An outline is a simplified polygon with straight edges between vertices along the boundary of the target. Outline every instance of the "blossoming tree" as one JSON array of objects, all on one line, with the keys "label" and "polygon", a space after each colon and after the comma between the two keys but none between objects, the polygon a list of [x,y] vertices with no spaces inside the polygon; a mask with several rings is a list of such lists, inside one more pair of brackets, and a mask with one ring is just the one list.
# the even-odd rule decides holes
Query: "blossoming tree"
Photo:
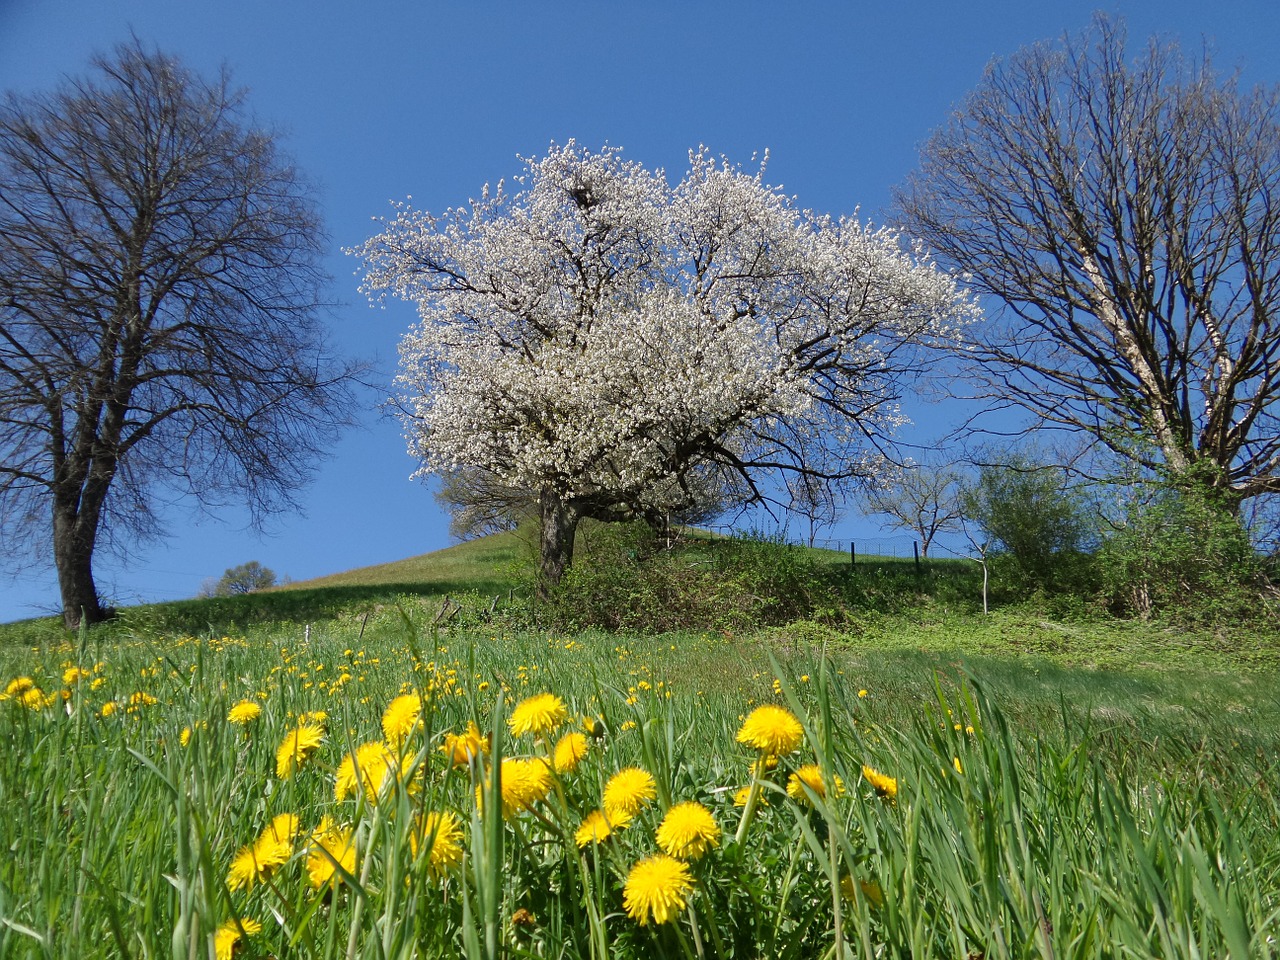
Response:
[{"label": "blossoming tree", "polygon": [[608,148],[595,153],[571,142],[527,163],[512,192],[501,183],[464,207],[436,215],[401,206],[382,231],[354,251],[364,262],[366,294],[393,294],[417,303],[422,321],[402,339],[399,390],[407,438],[426,475],[465,468],[537,493],[542,520],[541,565],[544,582],[556,583],[571,560],[576,526],[583,517],[612,520],[684,508],[712,483],[740,490],[747,501],[769,500],[771,472],[801,473],[835,485],[866,471],[873,455],[902,420],[896,402],[907,376],[921,367],[921,345],[953,338],[975,310],[953,281],[888,231],[804,212],[761,178],[700,151],[691,154],[689,171],[677,185]]}]

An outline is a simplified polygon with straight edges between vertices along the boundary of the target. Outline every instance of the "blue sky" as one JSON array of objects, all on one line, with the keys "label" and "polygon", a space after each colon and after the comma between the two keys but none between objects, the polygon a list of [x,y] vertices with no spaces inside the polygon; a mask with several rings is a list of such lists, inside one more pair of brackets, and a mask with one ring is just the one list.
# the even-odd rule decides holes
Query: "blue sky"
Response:
[{"label": "blue sky", "polygon": [[[379,360],[385,382],[393,375],[396,344],[415,317],[407,304],[371,310],[357,290],[354,261],[340,252],[370,235],[394,199],[432,210],[465,202],[486,183],[518,173],[517,156],[540,155],[552,141],[621,146],[628,157],[680,176],[690,148],[703,144],[743,165],[768,148],[768,180],[816,211],[878,219],[893,186],[914,167],[917,146],[978,81],[987,62],[1028,43],[1084,28],[1096,2],[810,2],[565,2],[246,0],[0,0],[0,89],[21,92],[47,89],[132,33],[204,72],[227,64],[258,117],[279,130],[284,147],[317,184],[332,243],[333,336],[340,349]],[[280,517],[261,538],[234,509],[206,518],[180,502],[168,507],[171,536],[123,562],[102,555],[95,564],[101,593],[122,604],[193,596],[205,579],[252,558],[295,580],[406,557],[448,545],[447,521],[413,471],[396,423],[379,416],[372,400],[359,425],[333,450],[302,497],[306,514]],[[1209,44],[1219,70],[1239,69],[1249,83],[1279,81],[1280,7],[1274,0],[1130,1],[1101,7],[1126,18],[1133,41],[1156,33],[1180,39],[1187,50]],[[56,609],[57,591],[51,567],[30,565],[0,579],[0,622]],[[932,437],[955,417],[946,403],[915,407],[913,438]],[[879,526],[853,516],[829,534],[835,537],[878,537]]]}]

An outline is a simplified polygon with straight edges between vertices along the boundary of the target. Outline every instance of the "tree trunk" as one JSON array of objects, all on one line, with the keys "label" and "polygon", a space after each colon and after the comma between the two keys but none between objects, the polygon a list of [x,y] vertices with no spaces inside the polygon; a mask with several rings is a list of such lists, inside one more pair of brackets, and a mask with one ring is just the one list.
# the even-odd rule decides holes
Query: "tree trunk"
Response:
[{"label": "tree trunk", "polygon": [[53,521],[53,544],[65,625],[68,630],[79,629],[82,619],[90,625],[106,620],[106,613],[100,604],[92,572],[92,557],[97,527],[87,527],[82,516],[78,516],[73,506],[55,502]]},{"label": "tree trunk", "polygon": [[581,515],[575,508],[550,489],[544,489],[540,496],[541,524],[540,549],[540,570],[538,593],[540,599],[548,599],[550,588],[558,584],[572,560],[576,530]]}]

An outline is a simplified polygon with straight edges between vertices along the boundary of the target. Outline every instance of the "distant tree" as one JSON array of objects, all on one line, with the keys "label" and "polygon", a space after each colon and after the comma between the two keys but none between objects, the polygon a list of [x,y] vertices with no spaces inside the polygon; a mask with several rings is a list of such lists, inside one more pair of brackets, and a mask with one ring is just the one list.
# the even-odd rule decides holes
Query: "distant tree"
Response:
[{"label": "distant tree", "polygon": [[960,531],[962,515],[960,498],[963,476],[959,470],[948,466],[922,465],[907,466],[876,482],[870,482],[861,492],[862,505],[867,513],[886,516],[891,526],[910,531],[919,538],[922,556],[927,558],[931,544],[940,532]]},{"label": "distant tree", "polygon": [[0,519],[9,546],[21,535],[34,545],[50,535],[67,627],[104,618],[91,569],[96,548],[157,535],[159,521],[151,508],[161,488],[197,498],[205,507],[229,501],[249,506],[256,518],[292,504],[295,490],[311,474],[321,448],[348,414],[353,370],[327,358],[320,320],[324,234],[308,189],[268,132],[253,120],[225,72],[209,82],[135,40],[93,60],[94,76],[69,80],[53,93],[7,97],[0,109]]},{"label": "distant tree", "polygon": [[537,497],[531,490],[505,485],[490,472],[474,467],[461,466],[455,469],[441,471],[439,485],[434,495],[436,502],[447,511],[450,517],[449,533],[454,539],[467,540],[495,533],[515,530],[523,518],[537,516]]},{"label": "distant tree", "polygon": [[1014,454],[1001,461],[980,465],[976,479],[961,486],[960,501],[971,542],[988,544],[983,554],[1001,553],[1010,559],[1020,582],[1031,589],[1063,586],[1075,573],[1079,556],[1096,543],[1096,531],[1087,517],[1085,501],[1061,467],[1042,464],[1027,456]]},{"label": "distant tree", "polygon": [[226,597],[246,594],[276,586],[278,581],[275,572],[256,561],[251,561],[228,569],[213,583],[211,589],[207,582],[201,593],[208,596]]},{"label": "distant tree", "polygon": [[785,482],[789,495],[785,510],[788,514],[803,518],[806,525],[807,543],[811,548],[815,545],[820,531],[831,527],[841,518],[843,498],[832,485],[810,475],[798,474],[786,478]]},{"label": "distant tree", "polygon": [[884,440],[898,421],[896,401],[906,377],[921,367],[920,345],[948,339],[974,312],[951,279],[903,248],[896,234],[802,212],[761,180],[697,152],[684,179],[676,185],[607,149],[594,154],[571,143],[527,164],[519,193],[486,190],[467,207],[438,216],[404,209],[358,251],[365,261],[367,291],[415,300],[422,320],[402,341],[401,401],[412,450],[428,475],[464,468],[487,471],[502,485],[536,493],[541,527],[541,582],[557,583],[570,561],[580,519],[612,520],[673,514],[697,504],[702,487],[742,491],[745,501],[777,500],[777,474],[800,474],[835,483],[867,470],[866,437]]},{"label": "distant tree", "polygon": [[1280,492],[1280,112],[1280,88],[1241,90],[1235,79],[1216,76],[1207,57],[1187,60],[1175,45],[1152,41],[1131,60],[1122,23],[1099,16],[1089,31],[1055,45],[1036,44],[990,66],[982,82],[922,149],[921,167],[896,195],[902,225],[967,278],[975,291],[1005,304],[1004,320],[980,326],[967,356],[990,397],[1025,408],[1043,424],[1079,431],[1145,469],[1199,484],[1234,511],[1245,498]]}]

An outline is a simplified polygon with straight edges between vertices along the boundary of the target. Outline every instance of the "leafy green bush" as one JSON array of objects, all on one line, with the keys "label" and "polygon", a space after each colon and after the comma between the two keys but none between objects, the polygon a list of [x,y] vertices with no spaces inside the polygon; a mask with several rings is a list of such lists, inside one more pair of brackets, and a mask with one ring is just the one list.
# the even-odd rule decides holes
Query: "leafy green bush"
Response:
[{"label": "leafy green bush", "polygon": [[1160,615],[1203,621],[1236,620],[1255,616],[1260,606],[1258,583],[1262,567],[1244,528],[1230,510],[1193,486],[1157,482],[1136,486],[1125,516],[1114,533],[1106,538],[1097,556],[1104,596],[1115,613],[1145,617]]},{"label": "leafy green bush", "polygon": [[585,545],[555,591],[545,613],[554,624],[567,627],[648,630],[703,629],[732,630],[786,623],[799,619],[830,620],[839,618],[845,602],[829,570],[816,563],[808,550],[759,535],[722,539],[696,539],[669,548],[642,523],[606,525],[592,529]]},{"label": "leafy green bush", "polygon": [[1082,493],[1070,485],[1063,469],[1044,465],[1025,456],[1015,456],[1000,464],[983,465],[974,484],[961,494],[965,515],[986,533],[994,548],[991,554],[994,585],[1003,584],[1020,596],[1032,593],[1088,592],[1092,587],[1092,567],[1089,551],[1096,538]]}]

